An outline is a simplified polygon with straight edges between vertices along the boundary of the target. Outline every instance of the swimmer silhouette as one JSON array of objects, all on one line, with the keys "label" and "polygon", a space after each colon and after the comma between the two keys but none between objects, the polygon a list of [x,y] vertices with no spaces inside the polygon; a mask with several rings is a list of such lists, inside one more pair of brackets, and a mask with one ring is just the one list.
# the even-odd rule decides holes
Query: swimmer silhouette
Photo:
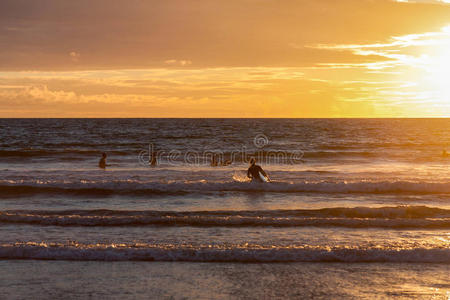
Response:
[{"label": "swimmer silhouette", "polygon": [[210,165],[213,167],[219,166],[218,165],[218,161],[216,155],[213,155],[211,159],[211,161]]},{"label": "swimmer silhouette", "polygon": [[230,158],[231,159],[226,159],[224,156],[221,163],[221,166],[228,166],[232,164],[232,159]]},{"label": "swimmer silhouette", "polygon": [[156,151],[153,151],[152,153],[151,160],[149,162],[150,166],[154,166],[153,167],[157,165],[157,155]]},{"label": "swimmer silhouette", "polygon": [[100,160],[98,166],[99,164],[99,168],[105,169],[107,165],[106,162],[107,155],[106,153],[102,153],[102,158]]}]

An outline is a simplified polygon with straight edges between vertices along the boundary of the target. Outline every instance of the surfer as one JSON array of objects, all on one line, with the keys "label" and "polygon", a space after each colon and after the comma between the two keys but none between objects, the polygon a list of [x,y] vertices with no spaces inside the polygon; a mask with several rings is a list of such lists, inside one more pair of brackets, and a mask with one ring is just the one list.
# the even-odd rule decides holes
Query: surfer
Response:
[{"label": "surfer", "polygon": [[100,160],[98,166],[99,164],[99,168],[105,169],[107,165],[106,162],[107,155],[106,153],[102,153],[102,158]]},{"label": "surfer", "polygon": [[250,166],[247,172],[247,177],[252,179],[252,181],[264,182],[262,176],[266,178],[268,182],[269,178],[268,176],[265,172],[259,165],[256,165],[256,160],[253,158],[251,158],[250,161]]},{"label": "surfer", "polygon": [[446,158],[450,156],[449,153],[448,154],[446,150],[443,150],[442,157]]}]

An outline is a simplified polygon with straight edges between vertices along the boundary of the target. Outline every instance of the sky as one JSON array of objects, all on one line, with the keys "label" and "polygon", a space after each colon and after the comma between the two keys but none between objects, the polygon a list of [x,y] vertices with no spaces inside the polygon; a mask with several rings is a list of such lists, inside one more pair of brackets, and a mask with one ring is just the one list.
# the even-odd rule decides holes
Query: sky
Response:
[{"label": "sky", "polygon": [[390,0],[119,0],[0,0],[0,117],[273,117],[277,118],[362,117],[450,117],[450,0],[424,0],[420,1]]}]

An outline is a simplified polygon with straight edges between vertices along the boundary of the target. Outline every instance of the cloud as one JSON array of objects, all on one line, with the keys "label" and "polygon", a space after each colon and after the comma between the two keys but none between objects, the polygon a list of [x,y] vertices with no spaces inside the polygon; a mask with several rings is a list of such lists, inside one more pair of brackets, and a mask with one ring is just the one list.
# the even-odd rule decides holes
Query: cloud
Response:
[{"label": "cloud", "polygon": [[51,91],[44,85],[40,86],[29,86],[12,88],[6,88],[4,87],[0,88],[0,102],[3,106],[30,105],[54,104],[63,103],[76,102],[80,99],[72,92],[56,91]]},{"label": "cloud", "polygon": [[423,51],[411,50],[414,49],[427,47],[442,48],[450,47],[450,26],[447,26],[436,32],[428,32],[417,34],[412,34],[390,38],[386,43],[364,44],[327,44],[309,45],[306,47],[336,51],[348,51],[357,56],[378,56],[388,60],[387,61],[379,62],[349,63],[344,63],[318,64],[318,66],[333,68],[365,68],[371,70],[376,70],[388,68],[392,68],[402,66],[422,68],[426,68],[430,64],[428,56],[423,54]]},{"label": "cloud", "polygon": [[[313,68],[219,68],[203,69],[181,68],[83,71],[63,72],[0,72],[0,116],[11,116],[14,109],[19,117],[38,116],[81,117],[85,116],[134,117],[205,117],[343,117],[436,116],[450,116],[450,103],[436,99],[444,99],[438,90],[434,90],[410,78],[378,70],[373,66],[361,64],[352,66],[324,65]],[[402,72],[401,66],[392,66],[392,69]]]},{"label": "cloud", "polygon": [[171,59],[169,60],[165,60],[164,63],[168,65],[174,65],[183,66],[187,66],[192,64],[192,61],[188,60],[181,60]]},{"label": "cloud", "polygon": [[419,112],[425,116],[437,116],[448,117],[450,113],[448,79],[450,67],[448,54],[450,50],[450,26],[445,26],[440,30],[392,37],[383,42],[360,44],[321,44],[309,46],[314,48],[326,50],[333,52],[349,52],[356,56],[364,57],[369,56],[378,56],[386,61],[373,62],[369,61],[358,63],[319,63],[314,69],[332,71],[344,74],[340,83],[350,82],[342,80],[346,78],[350,80],[359,72],[359,78],[383,78],[384,85],[367,85],[363,87],[346,87],[347,90],[356,90],[368,92],[348,99],[341,98],[342,101],[360,101],[371,102],[378,111],[388,112],[389,105],[394,115],[407,116],[417,116]]},{"label": "cloud", "polygon": [[[200,117],[208,116],[215,117],[237,117],[241,116],[255,117],[268,116],[272,117],[319,116],[342,116],[350,106],[344,101],[336,101],[336,97],[355,97],[355,91],[347,91],[340,86],[331,83],[326,80],[307,79],[302,71],[296,68],[216,68],[214,69],[164,69],[76,72],[21,72],[13,73],[6,79],[0,72],[0,114],[11,115],[10,111],[13,107],[20,116],[49,116],[49,111],[55,116],[65,117],[70,116],[104,116],[153,117],[160,116],[181,117],[185,116]],[[353,115],[360,116],[371,111],[370,106],[363,103],[351,104]]]},{"label": "cloud", "polygon": [[74,62],[78,62],[80,58],[81,55],[78,53],[74,51],[73,51],[69,53],[69,55],[72,61]]}]

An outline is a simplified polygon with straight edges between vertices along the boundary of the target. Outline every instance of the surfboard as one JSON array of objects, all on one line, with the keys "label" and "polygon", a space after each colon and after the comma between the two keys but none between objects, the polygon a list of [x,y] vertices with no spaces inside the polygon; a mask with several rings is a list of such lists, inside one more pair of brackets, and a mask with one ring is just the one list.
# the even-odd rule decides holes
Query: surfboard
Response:
[{"label": "surfboard", "polygon": [[263,182],[269,182],[269,179],[262,174],[260,173],[262,172],[257,173],[259,174],[260,178]]}]

